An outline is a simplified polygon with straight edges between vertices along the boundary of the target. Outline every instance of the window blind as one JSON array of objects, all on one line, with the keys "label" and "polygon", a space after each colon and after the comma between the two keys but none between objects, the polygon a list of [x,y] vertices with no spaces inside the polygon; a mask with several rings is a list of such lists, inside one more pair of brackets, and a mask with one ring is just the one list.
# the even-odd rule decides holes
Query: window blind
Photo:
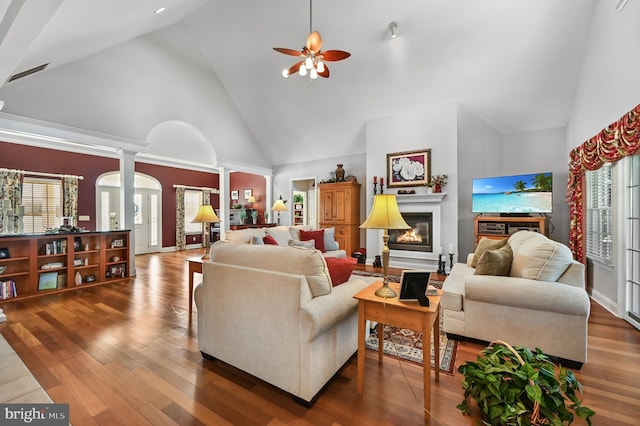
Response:
[{"label": "window blind", "polygon": [[202,223],[190,223],[195,218],[202,203],[202,191],[196,190],[190,190],[186,189],[184,197],[185,201],[185,214],[184,218],[185,224],[185,234],[198,234],[202,233]]},{"label": "window blind", "polygon": [[62,223],[62,183],[60,180],[25,177],[23,182],[22,203],[25,209],[25,215],[23,219],[25,233],[43,233],[49,228],[59,227]]},{"label": "window blind", "polygon": [[613,244],[612,237],[612,167],[611,163],[605,163],[600,169],[586,172],[586,247],[587,257],[601,262],[612,267],[612,248]]}]

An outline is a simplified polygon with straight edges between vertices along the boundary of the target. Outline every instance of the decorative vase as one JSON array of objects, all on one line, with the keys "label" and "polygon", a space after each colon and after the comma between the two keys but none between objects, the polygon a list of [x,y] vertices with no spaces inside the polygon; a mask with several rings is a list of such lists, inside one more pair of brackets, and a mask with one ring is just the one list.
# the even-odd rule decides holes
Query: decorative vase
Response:
[{"label": "decorative vase", "polygon": [[335,172],[335,177],[337,181],[341,181],[344,180],[345,175],[345,171],[343,168],[343,164],[337,164],[337,168]]},{"label": "decorative vase", "polygon": [[434,192],[437,193],[441,193],[442,187],[440,184],[435,184],[434,188]]},{"label": "decorative vase", "polygon": [[373,266],[376,267],[382,267],[381,255],[375,255],[375,260],[373,262]]},{"label": "decorative vase", "polygon": [[427,187],[427,194],[432,194],[433,192],[433,188],[431,187]]},{"label": "decorative vase", "polygon": [[82,283],[82,277],[79,271],[77,271],[75,277],[75,284],[77,285],[81,285]]}]

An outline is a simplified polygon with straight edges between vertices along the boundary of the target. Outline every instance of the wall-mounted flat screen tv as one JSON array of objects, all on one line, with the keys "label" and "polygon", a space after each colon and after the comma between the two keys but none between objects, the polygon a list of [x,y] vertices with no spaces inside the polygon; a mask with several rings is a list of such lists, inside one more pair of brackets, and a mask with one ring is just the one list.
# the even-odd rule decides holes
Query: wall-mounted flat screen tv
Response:
[{"label": "wall-mounted flat screen tv", "polygon": [[538,173],[472,179],[472,213],[480,213],[518,214],[537,213],[552,213],[552,172]]}]

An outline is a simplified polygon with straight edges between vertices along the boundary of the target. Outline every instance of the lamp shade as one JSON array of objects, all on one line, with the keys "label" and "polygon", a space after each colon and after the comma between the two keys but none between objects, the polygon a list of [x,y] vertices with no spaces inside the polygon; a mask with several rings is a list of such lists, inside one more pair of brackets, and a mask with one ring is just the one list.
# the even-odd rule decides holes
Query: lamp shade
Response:
[{"label": "lamp shade", "polygon": [[288,209],[286,205],[284,204],[284,200],[280,199],[277,199],[274,204],[271,210],[280,212],[281,211],[288,211]]},{"label": "lamp shade", "polygon": [[255,203],[256,201],[256,199],[253,195],[248,198],[248,203]]},{"label": "lamp shade", "polygon": [[371,229],[409,229],[411,228],[404,220],[400,212],[397,204],[396,195],[392,194],[383,194],[379,195],[375,195],[372,209],[367,219],[360,226],[360,228]]},{"label": "lamp shade", "polygon": [[190,223],[215,223],[220,222],[220,220],[215,213],[211,205],[201,205],[195,218]]}]

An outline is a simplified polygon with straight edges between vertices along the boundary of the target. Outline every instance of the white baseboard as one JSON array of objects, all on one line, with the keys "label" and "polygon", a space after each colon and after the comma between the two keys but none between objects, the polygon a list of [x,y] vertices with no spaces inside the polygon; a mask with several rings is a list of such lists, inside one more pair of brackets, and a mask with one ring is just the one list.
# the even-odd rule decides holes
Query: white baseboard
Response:
[{"label": "white baseboard", "polygon": [[596,302],[615,316],[619,318],[618,311],[618,303],[606,296],[596,290],[593,290],[591,296],[592,299]]}]

